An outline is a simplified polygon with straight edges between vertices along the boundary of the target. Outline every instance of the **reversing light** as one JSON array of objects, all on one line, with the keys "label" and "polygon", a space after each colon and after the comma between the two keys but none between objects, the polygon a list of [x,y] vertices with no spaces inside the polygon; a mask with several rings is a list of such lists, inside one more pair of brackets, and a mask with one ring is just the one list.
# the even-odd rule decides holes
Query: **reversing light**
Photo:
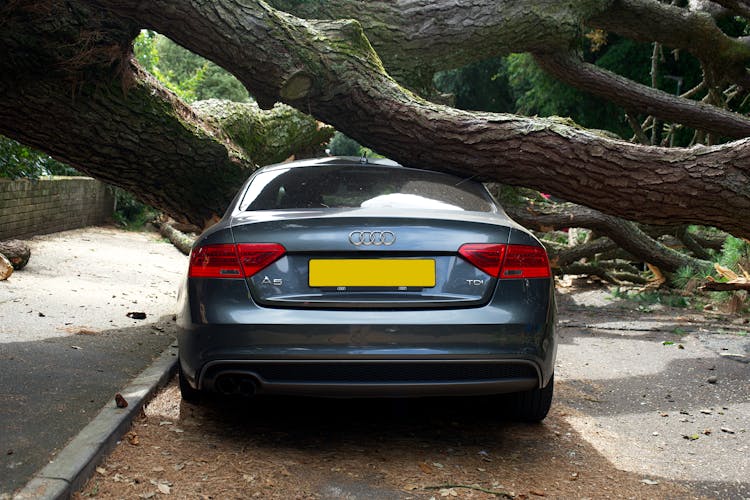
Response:
[{"label": "reversing light", "polygon": [[190,259],[188,276],[192,278],[196,277],[203,278],[241,278],[250,277],[269,265],[285,254],[285,249],[282,245],[274,243],[245,243],[236,245],[232,244],[215,244],[203,246],[193,249]]},{"label": "reversing light", "polygon": [[541,247],[526,245],[480,244],[464,244],[459,249],[460,255],[479,269],[495,278],[508,279],[531,278],[547,278],[551,276],[548,258],[545,249]]}]

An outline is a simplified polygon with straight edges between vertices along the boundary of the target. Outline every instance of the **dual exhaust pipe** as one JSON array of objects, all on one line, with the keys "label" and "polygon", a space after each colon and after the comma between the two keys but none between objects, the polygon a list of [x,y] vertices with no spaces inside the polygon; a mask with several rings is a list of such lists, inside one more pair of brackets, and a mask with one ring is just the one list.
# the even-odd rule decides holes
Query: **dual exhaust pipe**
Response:
[{"label": "dual exhaust pipe", "polygon": [[226,374],[218,377],[215,382],[214,385],[216,391],[225,396],[233,396],[252,397],[257,393],[258,387],[258,383],[254,377],[247,375],[240,375]]}]

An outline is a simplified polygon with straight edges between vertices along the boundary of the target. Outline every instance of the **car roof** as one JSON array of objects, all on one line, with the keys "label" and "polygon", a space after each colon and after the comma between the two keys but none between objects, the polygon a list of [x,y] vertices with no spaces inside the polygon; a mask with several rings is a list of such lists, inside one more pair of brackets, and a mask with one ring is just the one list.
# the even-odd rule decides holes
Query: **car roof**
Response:
[{"label": "car roof", "polygon": [[283,168],[311,167],[318,166],[334,166],[339,165],[343,166],[350,165],[368,165],[389,167],[398,168],[407,168],[394,161],[386,158],[370,158],[351,156],[332,156],[330,157],[314,158],[274,164],[263,167],[263,170],[271,170]]}]

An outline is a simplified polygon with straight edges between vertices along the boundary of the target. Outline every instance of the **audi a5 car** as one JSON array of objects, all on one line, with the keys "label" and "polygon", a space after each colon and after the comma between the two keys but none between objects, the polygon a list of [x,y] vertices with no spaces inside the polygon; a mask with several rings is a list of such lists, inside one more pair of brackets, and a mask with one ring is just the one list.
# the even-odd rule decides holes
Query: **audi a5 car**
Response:
[{"label": "audi a5 car", "polygon": [[556,348],[554,291],[547,255],[539,241],[528,231],[508,218],[481,183],[433,171],[405,168],[386,160],[366,162],[355,158],[327,158],[274,165],[260,169],[249,178],[220,222],[203,233],[192,249],[187,276],[178,294],[180,389],[185,400],[196,400],[205,392],[248,395],[296,395],[338,397],[406,397],[460,395],[499,395],[509,414],[521,420],[538,421],[546,416],[553,394],[553,371]]}]

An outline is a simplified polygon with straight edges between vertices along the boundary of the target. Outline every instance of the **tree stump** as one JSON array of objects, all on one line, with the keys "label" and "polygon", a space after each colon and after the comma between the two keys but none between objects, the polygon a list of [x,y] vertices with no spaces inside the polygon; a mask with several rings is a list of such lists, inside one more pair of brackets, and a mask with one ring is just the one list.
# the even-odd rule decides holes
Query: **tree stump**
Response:
[{"label": "tree stump", "polygon": [[11,264],[14,270],[19,270],[26,266],[30,258],[30,247],[25,242],[18,240],[7,240],[5,241],[0,241],[0,252]]},{"label": "tree stump", "polygon": [[0,281],[6,280],[7,278],[11,276],[13,272],[13,268],[9,260],[0,253]]}]

